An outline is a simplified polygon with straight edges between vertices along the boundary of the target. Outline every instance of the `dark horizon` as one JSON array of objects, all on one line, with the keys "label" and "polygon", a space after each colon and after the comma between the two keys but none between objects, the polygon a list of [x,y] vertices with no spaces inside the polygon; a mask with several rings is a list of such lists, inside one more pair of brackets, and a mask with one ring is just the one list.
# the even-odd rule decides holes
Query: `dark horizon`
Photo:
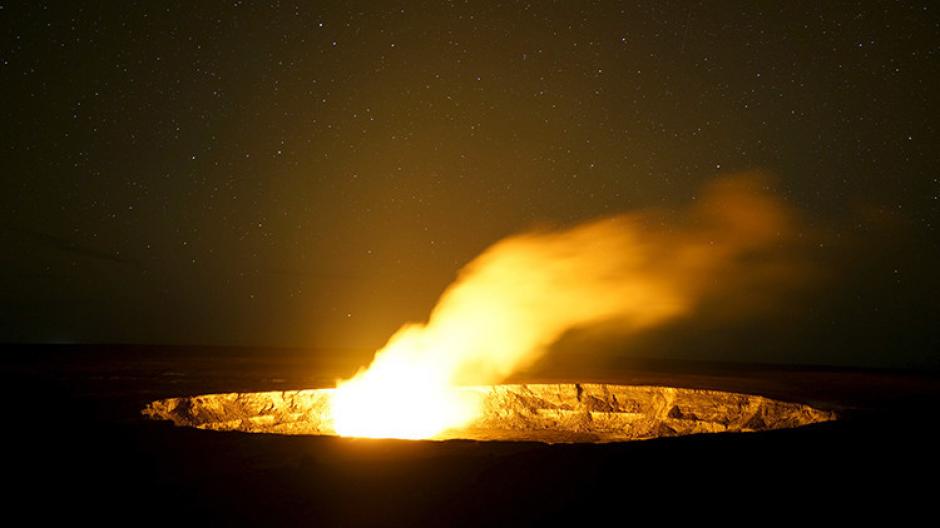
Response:
[{"label": "dark horizon", "polygon": [[[14,352],[33,351],[33,355],[6,354],[4,361],[8,364],[41,362],[52,359],[96,362],[115,360],[142,360],[169,359],[179,357],[223,360],[234,357],[262,361],[269,357],[279,361],[297,360],[310,365],[329,365],[348,369],[350,375],[370,363],[376,350],[371,348],[341,347],[260,346],[248,345],[202,344],[116,343],[78,343],[1,342],[0,351]],[[857,372],[879,372],[933,376],[940,374],[940,362],[883,364],[879,363],[862,364],[856,363],[795,362],[787,359],[762,362],[748,358],[730,359],[687,356],[641,356],[624,349],[623,354],[585,360],[553,352],[527,369],[512,376],[522,379],[529,375],[542,376],[546,375],[561,376],[570,372],[572,377],[579,374],[578,370],[600,370],[613,364],[618,368],[628,367],[654,369],[659,365],[670,370],[719,368],[724,371],[732,372],[738,369],[745,371],[767,369],[784,372],[789,370],[823,372],[831,370],[844,373]],[[194,356],[192,352],[207,352],[207,356]]]}]

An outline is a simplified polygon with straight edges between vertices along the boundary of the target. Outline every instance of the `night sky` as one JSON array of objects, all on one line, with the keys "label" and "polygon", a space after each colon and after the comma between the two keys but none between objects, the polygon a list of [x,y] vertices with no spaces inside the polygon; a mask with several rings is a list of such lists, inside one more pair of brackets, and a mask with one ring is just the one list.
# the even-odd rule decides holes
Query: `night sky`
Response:
[{"label": "night sky", "polygon": [[686,320],[614,348],[638,356],[886,366],[937,365],[940,352],[940,133],[940,7],[932,2],[658,2],[621,4],[612,2],[334,2],[0,2],[0,209],[0,342],[195,344],[375,349],[404,321],[422,320],[460,267],[497,239],[536,226],[558,226],[640,208],[684,206],[713,178],[748,170],[775,175],[772,193],[804,216],[808,256],[822,277],[793,304],[775,314],[717,324]]}]

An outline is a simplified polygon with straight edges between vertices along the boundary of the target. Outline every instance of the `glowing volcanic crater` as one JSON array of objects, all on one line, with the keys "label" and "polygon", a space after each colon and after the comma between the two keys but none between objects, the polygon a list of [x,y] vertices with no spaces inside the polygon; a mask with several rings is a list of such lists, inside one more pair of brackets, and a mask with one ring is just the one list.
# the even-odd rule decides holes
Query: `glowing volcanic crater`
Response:
[{"label": "glowing volcanic crater", "polygon": [[[153,401],[142,412],[153,419],[169,420],[178,425],[213,430],[306,435],[329,435],[408,438],[537,441],[552,443],[577,442],[610,442],[702,433],[747,432],[796,427],[836,419],[835,413],[796,403],[778,401],[761,396],[717,391],[667,387],[594,384],[508,384],[491,386],[462,387],[449,390],[451,401],[443,405],[422,400],[420,392],[406,392],[399,398],[391,386],[389,394],[379,394],[371,401],[357,401],[342,403],[375,410],[362,416],[365,425],[335,423],[333,408],[336,389],[327,389],[202,395]],[[465,424],[434,431],[424,412],[451,409],[454,402],[474,410],[475,415]],[[444,422],[459,423],[464,417],[448,420]]]},{"label": "glowing volcanic crater", "polygon": [[[798,223],[791,211],[767,193],[759,177],[739,177],[712,182],[696,205],[668,218],[651,211],[615,216],[556,231],[539,230],[502,239],[466,265],[441,296],[425,323],[403,325],[375,355],[370,366],[332,389],[211,395],[153,401],[143,412],[152,417],[206,429],[418,439],[448,438],[565,441],[615,441],[708,432],[751,431],[792,427],[834,419],[833,413],[753,395],[665,387],[571,384],[459,386],[468,382],[499,383],[537,360],[568,331],[607,322],[630,334],[691,314],[704,298],[721,298],[722,289],[747,293],[746,301],[761,291],[760,302],[769,303],[771,288],[799,283],[804,266],[789,259],[788,241],[797,239]],[[751,306],[731,301],[724,307]],[[684,219],[673,226],[667,218]]]}]

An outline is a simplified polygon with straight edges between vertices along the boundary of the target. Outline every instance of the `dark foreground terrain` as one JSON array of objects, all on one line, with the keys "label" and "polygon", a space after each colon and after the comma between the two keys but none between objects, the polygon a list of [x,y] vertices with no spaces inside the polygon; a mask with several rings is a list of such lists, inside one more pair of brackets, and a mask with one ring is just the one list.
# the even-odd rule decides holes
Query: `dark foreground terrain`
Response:
[{"label": "dark foreground terrain", "polygon": [[141,347],[5,346],[1,369],[9,394],[4,402],[5,515],[31,525],[229,525],[233,524],[326,526],[387,525],[473,526],[582,524],[606,518],[605,524],[745,523],[757,525],[788,520],[810,522],[885,519],[896,525],[933,519],[938,492],[937,411],[940,407],[940,384],[935,373],[638,361],[565,375],[546,369],[529,373],[524,381],[568,381],[667,385],[754,393],[837,411],[841,420],[797,429],[759,433],[704,435],[615,444],[554,445],[471,441],[419,442],[225,433],[180,428],[143,419],[138,411],[153,399],[217,392],[274,390],[331,386],[337,376],[349,375],[366,356],[320,352]]}]

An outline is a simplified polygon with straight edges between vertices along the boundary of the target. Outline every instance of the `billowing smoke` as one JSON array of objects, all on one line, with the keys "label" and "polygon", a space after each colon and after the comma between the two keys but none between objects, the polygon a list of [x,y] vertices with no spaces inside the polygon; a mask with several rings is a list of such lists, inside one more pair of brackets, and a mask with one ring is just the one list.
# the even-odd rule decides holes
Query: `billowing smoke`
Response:
[{"label": "billowing smoke", "polygon": [[787,252],[796,229],[793,214],[764,189],[765,180],[755,174],[719,180],[709,185],[685,211],[643,211],[597,220],[563,230],[541,230],[513,236],[496,243],[462,269],[456,281],[445,290],[426,323],[404,325],[376,355],[371,366],[349,381],[340,383],[333,404],[337,432],[361,436],[426,437],[474,419],[473,403],[454,401],[446,390],[455,384],[496,384],[517,370],[533,363],[568,330],[612,321],[625,332],[638,331],[691,313],[702,299],[747,286],[756,297],[771,291],[776,282],[801,273]]}]

